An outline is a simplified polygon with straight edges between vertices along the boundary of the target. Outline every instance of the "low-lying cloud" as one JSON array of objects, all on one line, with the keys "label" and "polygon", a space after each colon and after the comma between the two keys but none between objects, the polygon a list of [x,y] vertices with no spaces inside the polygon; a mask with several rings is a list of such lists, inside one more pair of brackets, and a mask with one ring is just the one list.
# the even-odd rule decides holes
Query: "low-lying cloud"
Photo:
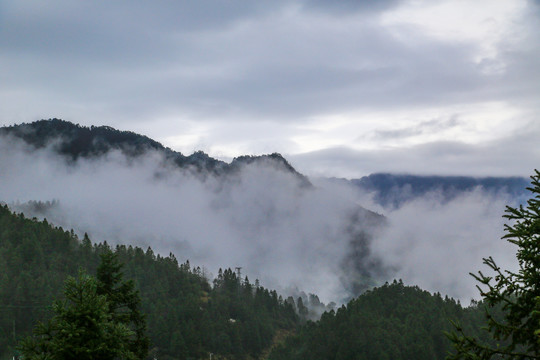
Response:
[{"label": "low-lying cloud", "polygon": [[[167,255],[172,251],[181,262],[187,260],[215,274],[219,268],[242,267],[242,273],[253,281],[258,277],[263,285],[283,291],[288,288],[318,294],[323,302],[341,302],[358,294],[358,278],[369,276],[379,283],[401,277],[406,283],[464,299],[475,296],[474,283],[466,273],[481,268],[481,257],[492,255],[506,264],[511,264],[513,253],[501,238],[503,228],[501,214],[508,199],[500,196],[488,196],[479,189],[442,204],[436,196],[417,199],[391,212],[370,203],[369,197],[350,187],[322,181],[313,187],[301,186],[301,180],[291,173],[280,170],[269,162],[245,166],[236,174],[223,177],[207,176],[203,179],[195,172],[180,169],[168,163],[159,153],[151,152],[134,159],[113,151],[103,157],[79,160],[71,165],[50,150],[30,150],[18,141],[0,137],[0,200],[15,206],[32,200],[59,201],[43,215],[52,223],[81,234],[88,233],[93,241],[107,241],[112,244],[123,243],[152,248],[155,252]],[[383,230],[373,216],[359,211],[359,204],[385,214],[387,225]],[[359,221],[355,225],[350,222],[355,218]],[[378,230],[370,228],[375,222]]]},{"label": "low-lying cloud", "polygon": [[502,217],[506,205],[516,202],[505,193],[489,194],[480,187],[471,191],[467,191],[448,201],[439,193],[433,192],[408,202],[396,209],[390,209],[385,214],[389,220],[388,224],[373,243],[371,248],[373,256],[380,259],[385,267],[391,269],[394,277],[403,279],[404,283],[418,285],[423,289],[449,295],[462,301],[467,305],[472,298],[479,299],[479,294],[476,288],[477,282],[468,274],[480,272],[489,273],[488,268],[482,264],[482,259],[492,256],[503,269],[516,269],[515,248],[505,240],[500,239],[504,234],[504,224],[507,220]]},{"label": "low-lying cloud", "polygon": [[317,292],[324,300],[347,297],[340,282],[341,264],[336,260],[345,257],[348,244],[347,222],[357,206],[349,197],[326,190],[301,186],[301,180],[294,174],[276,169],[270,162],[246,166],[237,174],[219,178],[211,176],[201,179],[195,172],[183,171],[167,163],[160,154],[151,152],[139,158],[129,159],[117,152],[110,152],[105,158],[81,159],[69,165],[50,150],[30,151],[19,143],[2,139],[0,143],[2,154],[0,158],[0,199],[9,204],[23,203],[34,200],[46,201],[57,200],[57,204],[44,215],[50,222],[83,235],[86,231],[94,242],[106,240],[111,244],[126,243],[144,247],[151,246],[154,251],[166,255],[173,252],[180,261],[190,260],[191,264],[203,266],[215,275],[220,267],[243,267],[242,272],[253,281],[258,277],[265,286],[280,287],[294,286],[309,292]]}]

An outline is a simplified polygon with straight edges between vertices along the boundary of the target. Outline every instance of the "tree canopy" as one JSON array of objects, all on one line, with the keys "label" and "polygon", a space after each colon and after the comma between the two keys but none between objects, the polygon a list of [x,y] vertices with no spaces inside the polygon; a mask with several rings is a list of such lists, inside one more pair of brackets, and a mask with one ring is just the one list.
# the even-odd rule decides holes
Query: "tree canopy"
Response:
[{"label": "tree canopy", "polygon": [[[92,243],[87,235],[81,239],[72,231],[53,226],[45,220],[29,219],[20,214],[13,214],[4,204],[0,209],[0,307],[0,359],[11,359],[15,352],[15,345],[23,338],[29,336],[38,321],[45,323],[56,315],[51,306],[55,299],[61,299],[68,275],[78,280],[78,268],[82,268],[89,274],[97,274],[97,294],[110,297],[108,311],[117,323],[121,319],[131,332],[129,338],[131,351],[137,353],[137,334],[137,317],[132,313],[128,323],[126,316],[133,293],[137,288],[141,299],[139,311],[145,316],[150,342],[149,356],[167,360],[195,358],[207,358],[211,352],[214,359],[220,357],[236,358],[257,357],[271,345],[278,331],[295,328],[299,320],[292,306],[274,292],[264,288],[256,280],[253,284],[247,278],[240,279],[234,271],[224,269],[213,284],[209,283],[206,270],[193,266],[189,262],[179,263],[175,255],[162,256],[149,249],[128,245],[117,245],[113,247],[106,243]],[[111,296],[120,289],[127,290],[121,297]],[[100,272],[107,267],[111,267],[104,275]],[[119,279],[117,270],[124,275]]]},{"label": "tree canopy", "polygon": [[111,304],[106,295],[99,294],[97,279],[81,271],[77,278],[69,277],[65,283],[64,293],[65,299],[56,301],[53,306],[54,317],[45,323],[39,323],[34,330],[34,336],[26,338],[21,342],[20,349],[24,359],[38,360],[43,359],[59,360],[70,359],[90,360],[95,359],[137,359],[136,354],[130,350],[129,341],[133,333],[124,323],[116,321],[111,310]]},{"label": "tree canopy", "polygon": [[[480,271],[476,274],[471,274],[479,283],[478,288],[486,305],[485,312],[487,323],[487,330],[496,342],[495,346],[483,342],[477,338],[466,333],[460,325],[456,325],[456,331],[449,335],[454,345],[456,351],[447,359],[540,359],[540,172],[536,171],[532,177],[531,186],[527,188],[533,196],[528,200],[526,206],[521,205],[517,208],[507,207],[504,217],[510,221],[505,226],[505,235],[502,237],[517,247],[516,256],[519,267],[518,271],[513,271],[501,269],[492,257],[485,258],[484,263],[490,269],[490,274],[486,275]],[[492,311],[499,307],[502,311],[502,317],[494,316]]]},{"label": "tree canopy", "polygon": [[464,309],[460,303],[451,298],[443,297],[439,294],[432,294],[415,286],[405,286],[402,281],[396,281],[368,291],[335,311],[325,312],[318,322],[309,322],[299,329],[296,335],[289,338],[280,346],[276,347],[270,355],[271,360],[340,360],[369,359],[378,360],[382,359],[403,360],[415,359],[420,360],[444,359],[450,348],[450,342],[443,334],[452,328],[449,319],[460,320],[469,332],[478,333],[481,320],[478,304]]},{"label": "tree canopy", "polygon": [[124,281],[122,270],[123,266],[118,259],[118,254],[115,253],[106,247],[100,255],[101,262],[97,270],[97,293],[106,297],[108,301],[108,311],[113,321],[119,324],[122,324],[132,331],[133,335],[128,339],[127,344],[128,349],[139,359],[143,359],[147,356],[149,345],[149,339],[146,333],[146,324],[145,317],[140,310],[140,298],[139,293],[135,288],[133,280]]}]

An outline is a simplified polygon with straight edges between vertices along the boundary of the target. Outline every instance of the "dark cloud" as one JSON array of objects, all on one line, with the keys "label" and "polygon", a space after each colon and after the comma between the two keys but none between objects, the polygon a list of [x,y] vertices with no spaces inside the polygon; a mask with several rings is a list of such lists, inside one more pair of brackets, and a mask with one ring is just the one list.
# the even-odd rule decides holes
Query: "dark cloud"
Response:
[{"label": "dark cloud", "polygon": [[[9,85],[25,79],[30,86],[46,88],[60,97],[69,96],[78,104],[95,103],[107,107],[111,113],[122,114],[123,102],[145,117],[166,108],[196,113],[202,119],[215,116],[216,109],[208,104],[220,104],[221,116],[234,117],[240,115],[254,119],[269,118],[285,121],[335,109],[349,109],[359,106],[396,106],[414,102],[436,101],[450,96],[457,90],[464,92],[476,91],[482,84],[467,58],[467,48],[425,40],[418,48],[396,41],[393,36],[362,12],[366,9],[375,10],[368,2],[349,2],[358,6],[358,18],[342,21],[339,15],[330,13],[313,16],[299,9],[294,15],[287,15],[287,10],[294,2],[277,2],[270,5],[248,5],[232,2],[91,3],[68,3],[56,1],[39,11],[24,2],[7,7],[0,42],[10,67]],[[385,6],[391,6],[395,2],[385,2]],[[302,9],[312,6],[308,1]]]}]

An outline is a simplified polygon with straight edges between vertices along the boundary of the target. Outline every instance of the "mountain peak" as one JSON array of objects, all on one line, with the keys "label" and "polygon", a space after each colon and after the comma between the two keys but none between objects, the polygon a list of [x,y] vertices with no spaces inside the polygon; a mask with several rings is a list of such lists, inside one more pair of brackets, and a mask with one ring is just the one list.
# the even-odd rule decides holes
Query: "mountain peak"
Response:
[{"label": "mountain peak", "polygon": [[276,168],[293,174],[298,177],[301,181],[302,186],[310,186],[312,185],[306,176],[300,173],[279,153],[275,152],[276,153],[255,156],[251,156],[247,155],[236,157],[233,160],[230,165],[231,168],[236,169],[244,165],[257,164],[270,164]]}]

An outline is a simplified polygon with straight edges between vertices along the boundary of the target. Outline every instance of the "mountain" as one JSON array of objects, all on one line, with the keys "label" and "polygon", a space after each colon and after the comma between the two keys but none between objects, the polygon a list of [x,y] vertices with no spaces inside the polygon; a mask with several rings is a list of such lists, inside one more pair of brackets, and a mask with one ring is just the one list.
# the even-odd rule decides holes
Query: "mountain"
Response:
[{"label": "mountain", "polygon": [[[158,252],[168,253],[171,249],[186,252],[184,256],[205,263],[212,255],[218,262],[225,252],[236,261],[236,265],[257,270],[275,267],[273,257],[290,261],[290,268],[313,279],[314,286],[319,287],[318,277],[328,270],[345,289],[330,300],[343,301],[376,284],[373,279],[383,271],[381,263],[372,258],[369,244],[373,238],[373,229],[383,226],[385,218],[361,207],[349,198],[343,199],[316,188],[278,153],[259,156],[240,156],[227,163],[212,158],[200,151],[188,156],[172,150],[145,136],[104,126],[83,127],[57,118],[0,128],[0,140],[8,137],[26,143],[31,152],[21,161],[16,155],[12,163],[25,164],[15,168],[21,174],[13,184],[13,192],[6,191],[0,201],[8,202],[11,208],[23,212],[30,217],[46,218],[56,224],[75,229],[79,236],[85,232],[102,241],[106,239],[114,244],[131,242],[140,246],[155,245]],[[146,159],[152,162],[133,161],[126,166],[105,160],[112,151],[128,159]],[[209,250],[221,244],[229,243],[229,247],[214,255]],[[320,275],[309,270],[315,261],[322,262],[318,268]],[[38,183],[22,189],[29,182],[29,178],[38,179]],[[42,165],[30,165],[40,160],[40,154],[46,154]],[[36,168],[36,172],[29,176],[26,168]],[[60,158],[65,166],[60,166],[55,162]],[[270,248],[259,255],[259,248]],[[116,191],[111,192],[112,184],[117,184]],[[159,157],[146,156],[150,151]],[[215,239],[214,233],[219,233],[221,239]],[[326,257],[325,251],[336,255]],[[116,197],[133,188],[128,194]],[[58,187],[53,184],[66,182]],[[257,252],[257,257],[248,255]]]},{"label": "mountain", "polygon": [[506,194],[518,202],[523,202],[527,196],[527,188],[530,182],[528,178],[518,177],[478,177],[456,176],[427,176],[378,173],[357,179],[343,180],[365,192],[372,193],[376,202],[384,207],[398,208],[407,202],[431,194],[439,196],[443,202],[451,200],[464,193],[479,189],[490,195]]},{"label": "mountain", "polygon": [[204,174],[208,173],[217,175],[232,174],[236,172],[243,166],[264,163],[271,164],[277,168],[294,174],[305,186],[311,186],[307,177],[296,171],[283,156],[277,153],[259,156],[241,156],[234,159],[230,164],[211,157],[202,151],[198,151],[188,156],[164,146],[160,143],[145,136],[129,131],[121,131],[108,126],[96,126],[86,127],[59,119],[54,118],[47,120],[43,120],[0,128],[0,135],[5,135],[20,139],[35,149],[41,149],[48,147],[68,160],[74,162],[81,158],[94,158],[102,156],[113,150],[119,151],[127,157],[139,157],[150,151],[158,152],[167,160],[182,169],[194,169],[197,174]]},{"label": "mountain", "polygon": [[[151,355],[160,359],[214,358],[219,359],[264,359],[273,347],[272,359],[353,359],[357,353],[367,358],[439,358],[448,348],[441,331],[449,329],[448,319],[458,319],[475,331],[482,315],[479,306],[464,308],[454,300],[397,282],[376,287],[392,277],[394,269],[371,252],[379,230],[387,225],[385,217],[360,207],[351,193],[313,187],[307,178],[295,170],[281,155],[241,156],[226,164],[201,152],[187,156],[167,148],[148,137],[107,127],[84,127],[56,119],[1,128],[0,200],[11,204],[0,208],[0,291],[0,359],[12,358],[14,342],[31,331],[34,322],[50,315],[50,302],[60,294],[64,279],[80,267],[93,274],[108,239],[124,266],[126,278],[133,280],[139,289],[153,345]],[[481,185],[496,193],[508,188],[512,182],[465,178],[446,180],[379,174],[346,183],[378,193],[382,202],[400,204],[437,190],[449,199]],[[296,286],[294,297],[282,298],[277,291],[263,288],[258,281],[250,282],[249,278],[276,279],[272,288]],[[336,311],[320,302],[318,292],[346,304]],[[300,290],[311,285],[308,296]],[[193,261],[178,262],[176,257]],[[26,215],[12,213],[13,208]],[[218,275],[210,275],[209,267]]]}]

